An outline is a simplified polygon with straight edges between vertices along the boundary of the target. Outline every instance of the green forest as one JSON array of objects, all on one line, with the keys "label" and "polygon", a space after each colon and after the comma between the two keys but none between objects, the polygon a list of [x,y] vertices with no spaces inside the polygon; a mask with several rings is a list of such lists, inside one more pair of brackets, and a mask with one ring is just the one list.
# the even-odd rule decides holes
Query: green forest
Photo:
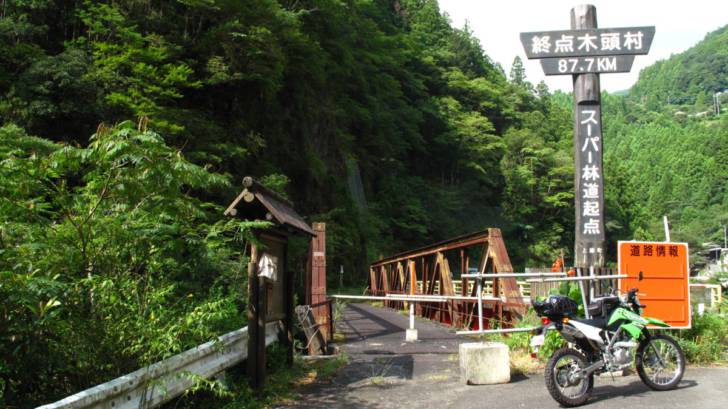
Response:
[{"label": "green forest", "polygon": [[[224,218],[222,211],[240,191],[242,178],[249,174],[292,201],[306,220],[327,222],[327,264],[332,273],[344,267],[346,285],[365,285],[368,264],[378,257],[487,227],[501,227],[514,268],[548,266],[564,250],[569,260],[574,238],[572,97],[529,82],[517,56],[509,73],[488,57],[468,26],[455,28],[433,0],[189,0],[163,1],[15,0],[0,3],[0,301],[0,406],[28,407],[58,399],[176,353],[244,325],[246,265],[241,249],[265,223]],[[674,239],[691,243],[693,265],[703,265],[702,243],[719,241],[728,217],[728,115],[700,114],[712,108],[713,94],[728,87],[728,28],[723,27],[690,50],[643,70],[638,83],[625,95],[603,94],[608,259],[614,262],[617,239],[662,239],[662,214],[670,217]]]}]

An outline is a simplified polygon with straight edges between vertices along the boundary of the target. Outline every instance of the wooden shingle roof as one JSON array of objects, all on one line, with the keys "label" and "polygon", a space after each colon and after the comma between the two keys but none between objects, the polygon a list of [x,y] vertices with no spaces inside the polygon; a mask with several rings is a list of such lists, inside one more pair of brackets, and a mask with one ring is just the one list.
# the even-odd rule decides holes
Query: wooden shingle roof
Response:
[{"label": "wooden shingle roof", "polygon": [[243,179],[244,189],[228,207],[223,214],[229,216],[235,216],[240,212],[242,216],[255,215],[258,213],[251,206],[255,207],[256,203],[264,208],[266,212],[266,218],[270,219],[282,227],[294,230],[296,232],[306,234],[311,236],[315,236],[314,231],[293,208],[293,205],[286,199],[262,185],[249,176]]}]

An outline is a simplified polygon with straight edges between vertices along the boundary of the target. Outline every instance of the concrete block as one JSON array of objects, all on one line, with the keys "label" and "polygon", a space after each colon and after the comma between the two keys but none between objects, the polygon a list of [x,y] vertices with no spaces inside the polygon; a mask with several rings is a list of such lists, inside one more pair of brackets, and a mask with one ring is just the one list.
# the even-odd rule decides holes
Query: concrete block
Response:
[{"label": "concrete block", "polygon": [[506,383],[510,381],[509,349],[505,344],[494,342],[482,342],[478,343],[460,343],[459,350],[460,374],[461,382],[471,385],[477,385]]},{"label": "concrete block", "polygon": [[417,341],[418,337],[418,330],[416,329],[406,329],[406,336],[405,340],[408,342],[412,342]]}]

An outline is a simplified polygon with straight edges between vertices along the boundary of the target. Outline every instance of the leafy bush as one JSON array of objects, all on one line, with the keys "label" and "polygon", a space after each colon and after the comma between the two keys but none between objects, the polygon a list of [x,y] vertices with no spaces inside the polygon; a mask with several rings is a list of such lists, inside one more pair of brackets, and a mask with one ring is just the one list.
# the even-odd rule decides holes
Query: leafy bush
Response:
[{"label": "leafy bush", "polygon": [[728,344],[728,320],[725,318],[713,313],[706,313],[702,315],[694,314],[692,318],[692,328],[679,332],[676,336],[680,345],[684,350],[687,361],[691,363],[702,364],[708,364],[727,359],[724,354]]},{"label": "leafy bush", "polygon": [[85,148],[60,145],[27,135],[16,126],[0,127],[0,300],[0,353],[5,359],[0,368],[0,385],[4,385],[4,400],[11,405],[23,402],[23,406],[50,401],[154,362],[245,324],[240,312],[246,306],[244,261],[240,256],[241,243],[250,239],[250,230],[264,225],[221,219],[222,207],[196,198],[192,193],[229,186],[227,179],[186,161],[180,152],[167,146],[159,135],[126,122],[112,128],[101,127]]}]

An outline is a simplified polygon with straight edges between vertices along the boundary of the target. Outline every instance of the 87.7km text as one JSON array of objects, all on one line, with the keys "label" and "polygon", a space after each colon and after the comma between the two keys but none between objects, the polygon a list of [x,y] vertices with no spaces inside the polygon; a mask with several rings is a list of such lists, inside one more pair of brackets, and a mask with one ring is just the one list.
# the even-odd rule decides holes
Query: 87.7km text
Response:
[{"label": "87.7km text", "polygon": [[593,57],[571,58],[562,58],[558,60],[558,69],[560,73],[598,72],[613,72],[617,71],[617,64],[616,57],[612,56],[606,57]]},{"label": "87.7km text", "polygon": [[630,55],[618,55],[614,56],[575,57],[553,58],[540,59],[545,75],[563,75],[593,73],[606,73],[629,72],[634,60],[634,56]]}]

